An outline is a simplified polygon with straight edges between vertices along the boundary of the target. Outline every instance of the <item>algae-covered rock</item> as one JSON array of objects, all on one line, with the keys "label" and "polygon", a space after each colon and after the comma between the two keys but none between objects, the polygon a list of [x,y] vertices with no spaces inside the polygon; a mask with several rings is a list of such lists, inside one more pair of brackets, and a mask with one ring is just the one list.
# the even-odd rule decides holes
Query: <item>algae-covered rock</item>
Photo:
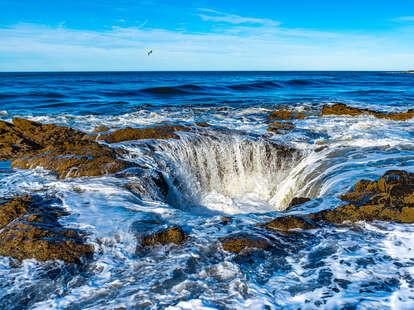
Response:
[{"label": "algae-covered rock", "polygon": [[79,263],[82,256],[90,256],[93,252],[93,246],[83,243],[83,238],[74,230],[63,229],[54,223],[47,222],[41,223],[22,219],[21,221],[14,222],[5,227],[0,233],[0,255],[7,256],[11,256],[19,260],[34,258],[40,261],[44,261],[56,259],[71,263]]},{"label": "algae-covered rock", "polygon": [[279,110],[272,112],[267,118],[267,120],[275,120],[273,119],[283,120],[302,119],[308,117],[308,115],[302,112],[293,111],[287,110]]},{"label": "algae-covered rock", "polygon": [[272,229],[286,232],[293,229],[312,229],[317,227],[308,219],[302,218],[304,217],[294,216],[286,216],[284,217],[280,217],[273,220],[265,224],[265,227]]},{"label": "algae-covered rock", "polygon": [[116,143],[125,141],[129,141],[145,139],[177,139],[180,137],[174,132],[187,132],[191,130],[187,127],[179,125],[161,125],[157,126],[144,128],[126,128],[117,130],[111,133],[100,135],[99,139],[104,141],[108,143]]},{"label": "algae-covered rock", "polygon": [[81,146],[71,145],[67,145],[64,147],[55,149],[45,153],[16,159],[12,163],[12,168],[31,169],[41,166],[45,169],[55,172],[59,178],[90,176],[96,176],[118,172],[130,167],[136,166],[133,163],[118,159],[116,150],[94,143],[90,144]]},{"label": "algae-covered rock", "polygon": [[0,206],[0,218],[1,222],[0,239],[0,255],[6,256],[10,256],[19,260],[34,258],[40,261],[44,261],[56,259],[71,263],[79,263],[82,256],[90,257],[93,253],[93,247],[85,243],[84,238],[76,230],[64,228],[58,221],[58,217],[66,214],[64,211],[50,205],[50,201],[28,196],[22,196],[7,200]]},{"label": "algae-covered rock", "polygon": [[59,178],[89,176],[96,176],[121,171],[135,164],[119,159],[119,151],[99,144],[92,138],[80,131],[71,128],[49,124],[44,124],[20,118],[14,118],[12,123],[0,122],[0,160],[12,160],[12,168],[30,169],[40,166],[57,174]]},{"label": "algae-covered rock", "polygon": [[333,210],[326,210],[307,216],[314,221],[325,221],[338,224],[347,221],[351,222],[380,220],[381,221],[390,221],[404,223],[414,223],[414,175],[406,172],[407,171],[389,170],[377,181],[362,180],[356,183],[352,192],[340,196],[341,199],[353,203],[349,205],[339,207]]},{"label": "algae-covered rock", "polygon": [[257,236],[244,233],[238,233],[220,239],[221,244],[224,250],[235,253],[239,253],[246,248],[267,249],[271,246],[268,240]]},{"label": "algae-covered rock", "polygon": [[285,133],[285,131],[295,128],[295,126],[294,124],[290,122],[286,122],[274,121],[271,125],[267,130],[273,132],[277,134],[281,134]]},{"label": "algae-covered rock", "polygon": [[281,230],[288,230],[293,228],[310,229],[314,227],[314,223],[325,222],[335,224],[341,224],[345,222],[372,221],[378,220],[383,221],[403,223],[414,223],[414,174],[398,170],[389,170],[378,181],[362,180],[358,181],[351,192],[341,195],[341,199],[351,203],[336,208],[332,210],[325,210],[318,212],[309,214],[304,218],[293,216],[280,217],[268,223],[264,224],[266,227]]},{"label": "algae-covered rock", "polygon": [[27,195],[20,197],[15,197],[14,199],[8,200],[3,204],[0,205],[0,229],[4,228],[7,225],[15,219],[23,216],[30,213],[33,209],[30,204],[32,197]]},{"label": "algae-covered rock", "polygon": [[93,131],[91,132],[94,133],[100,133],[105,132],[110,130],[110,128],[104,125],[100,125],[100,126],[95,127]]},{"label": "algae-covered rock", "polygon": [[159,231],[153,234],[149,235],[146,236],[142,238],[141,243],[142,246],[149,246],[154,245],[158,243],[165,245],[170,243],[174,243],[178,245],[182,244],[186,241],[188,237],[187,235],[181,227],[177,226],[174,226],[167,229]]},{"label": "algae-covered rock", "polygon": [[379,112],[367,109],[362,109],[351,107],[341,103],[335,104],[331,106],[325,105],[323,106],[321,116],[330,115],[343,115],[358,116],[364,114],[369,114],[375,116],[376,118],[387,119],[398,121],[404,121],[410,119],[414,116],[414,109],[411,109],[406,112],[402,112],[388,113]]}]

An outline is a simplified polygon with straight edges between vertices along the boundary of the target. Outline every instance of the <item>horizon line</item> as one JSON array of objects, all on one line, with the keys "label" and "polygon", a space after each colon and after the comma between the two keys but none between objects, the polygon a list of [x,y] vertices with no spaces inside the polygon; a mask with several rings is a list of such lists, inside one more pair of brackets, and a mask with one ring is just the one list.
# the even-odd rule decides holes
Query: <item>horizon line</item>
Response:
[{"label": "horizon line", "polygon": [[222,72],[387,72],[391,73],[393,72],[400,73],[404,73],[414,71],[410,69],[406,70],[381,70],[377,69],[373,70],[337,70],[334,69],[330,70],[52,70],[44,71],[40,70],[26,71],[0,71],[0,75],[2,73],[148,73],[152,72],[156,73],[167,72]]}]

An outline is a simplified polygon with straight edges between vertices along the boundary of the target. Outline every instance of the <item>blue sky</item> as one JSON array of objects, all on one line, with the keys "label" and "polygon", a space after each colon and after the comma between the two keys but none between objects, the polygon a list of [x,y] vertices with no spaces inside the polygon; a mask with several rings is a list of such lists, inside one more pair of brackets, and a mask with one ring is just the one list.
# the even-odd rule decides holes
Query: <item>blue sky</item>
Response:
[{"label": "blue sky", "polygon": [[[339,1],[326,0],[220,1],[216,0],[202,1],[121,0],[117,1],[99,0],[60,1],[42,0],[0,0],[0,71],[49,71],[152,70],[405,70],[414,68],[414,1],[355,0]],[[146,55],[148,50],[153,50],[153,55]]]}]

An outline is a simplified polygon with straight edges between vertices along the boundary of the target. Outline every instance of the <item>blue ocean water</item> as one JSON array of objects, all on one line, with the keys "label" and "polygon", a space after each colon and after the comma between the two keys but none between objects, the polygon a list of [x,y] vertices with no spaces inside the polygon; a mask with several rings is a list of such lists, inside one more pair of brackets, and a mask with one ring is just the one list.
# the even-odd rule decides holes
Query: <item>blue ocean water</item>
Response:
[{"label": "blue ocean water", "polygon": [[[61,220],[64,225],[79,228],[88,233],[88,241],[96,247],[93,261],[82,269],[57,262],[40,263],[30,259],[18,265],[9,258],[0,258],[0,308],[121,309],[414,309],[414,225],[376,222],[323,228],[296,234],[265,233],[254,225],[284,214],[302,214],[335,207],[341,204],[338,196],[347,191],[360,179],[376,179],[389,169],[402,169],[414,173],[414,121],[393,121],[366,115],[312,117],[293,121],[297,127],[284,135],[270,134],[266,117],[273,111],[281,108],[318,114],[324,104],[344,103],[350,106],[386,112],[414,109],[414,74],[383,72],[100,72],[80,73],[64,72],[59,73],[0,73],[0,119],[9,121],[15,116],[73,127],[89,133],[97,126],[104,125],[110,128],[145,127],[166,122],[194,126],[196,122],[207,122],[212,126],[199,133],[180,133],[180,140],[148,141],[148,146],[133,141],[116,145],[127,151],[126,159],[137,162],[151,170],[161,172],[175,190],[174,199],[166,201],[159,198],[156,186],[134,176],[121,179],[112,176],[90,177],[60,180],[44,169],[10,170],[10,162],[0,162],[0,197],[31,192],[58,197],[71,215]],[[191,236],[184,246],[159,246],[144,250],[138,245],[144,223],[155,220],[166,225],[180,225]],[[238,232],[247,233],[265,238],[277,245],[273,250],[254,252],[246,256],[228,253],[221,248],[219,238]],[[267,154],[273,143],[290,145],[301,154],[281,165],[269,159]],[[297,208],[284,212],[291,199],[296,196],[310,197],[311,201]],[[128,190],[127,184],[134,184],[146,189],[148,196]],[[229,216],[234,220],[225,226],[221,224],[221,216]]]}]

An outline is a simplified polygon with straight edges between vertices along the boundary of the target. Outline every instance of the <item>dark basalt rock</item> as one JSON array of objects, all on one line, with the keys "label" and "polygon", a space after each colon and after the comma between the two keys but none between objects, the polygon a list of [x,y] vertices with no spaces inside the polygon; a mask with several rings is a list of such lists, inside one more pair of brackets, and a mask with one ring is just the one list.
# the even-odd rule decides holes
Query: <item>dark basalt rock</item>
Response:
[{"label": "dark basalt rock", "polygon": [[296,216],[286,216],[284,217],[280,217],[273,220],[264,225],[266,226],[265,227],[272,229],[286,232],[293,229],[313,229],[317,226],[308,219],[302,217]]},{"label": "dark basalt rock", "polygon": [[358,116],[364,114],[369,114],[375,116],[376,118],[387,119],[398,121],[404,121],[410,119],[414,116],[414,109],[411,109],[406,112],[386,113],[365,109],[361,109],[348,106],[344,104],[335,104],[331,106],[325,105],[323,106],[321,116],[330,115],[343,115]]},{"label": "dark basalt rock", "polygon": [[12,160],[12,168],[30,169],[41,166],[56,173],[59,178],[89,176],[96,176],[121,171],[129,167],[134,166],[132,163],[118,159],[120,151],[99,144],[83,132],[66,127],[49,124],[43,124],[28,120],[19,118],[14,118],[13,123],[9,123],[0,121],[0,160]]},{"label": "dark basalt rock", "polygon": [[[308,220],[315,222],[326,222],[336,224],[341,224],[345,222],[372,221],[376,220],[403,223],[414,223],[414,174],[405,171],[393,170],[389,170],[377,181],[361,180],[354,185],[353,191],[340,196],[341,199],[351,203],[332,210],[325,210],[307,215],[307,219],[289,216],[278,218],[264,225],[275,229],[284,230],[294,228],[301,228],[306,229],[313,228],[312,225]],[[297,227],[305,223],[311,224],[309,227]]]},{"label": "dark basalt rock", "polygon": [[181,131],[182,132],[187,132],[192,130],[187,127],[179,125],[160,125],[152,127],[144,128],[126,128],[117,130],[111,133],[100,135],[99,139],[104,141],[108,143],[116,143],[125,141],[129,141],[145,139],[179,139],[179,136],[175,132]]},{"label": "dark basalt rock", "polygon": [[269,249],[270,245],[269,241],[263,238],[256,236],[244,233],[237,233],[220,239],[221,244],[224,250],[227,251],[239,254],[241,252],[245,249],[248,248],[265,249],[263,250]]},{"label": "dark basalt rock", "polygon": [[174,243],[178,245],[182,244],[186,241],[188,237],[181,227],[177,226],[174,226],[167,229],[159,231],[153,234],[143,237],[141,241],[141,245],[145,247],[146,246],[150,246],[154,245],[158,243],[165,245],[170,243]]},{"label": "dark basalt rock", "polygon": [[167,181],[161,172],[145,169],[136,168],[127,170],[115,175],[118,177],[132,177],[131,181],[123,186],[141,198],[157,199],[166,200],[170,189]]},{"label": "dark basalt rock", "polygon": [[290,203],[287,209],[289,209],[295,206],[303,204],[311,200],[310,198],[302,197],[294,197]]},{"label": "dark basalt rock", "polygon": [[84,243],[84,239],[76,230],[64,228],[58,221],[58,217],[67,214],[58,208],[53,208],[48,205],[49,201],[44,201],[28,196],[22,196],[7,201],[2,205],[0,205],[1,222],[0,239],[0,255],[13,257],[19,260],[34,258],[40,261],[44,261],[56,259],[71,263],[79,263],[82,256],[90,257],[93,253],[93,246]]}]

